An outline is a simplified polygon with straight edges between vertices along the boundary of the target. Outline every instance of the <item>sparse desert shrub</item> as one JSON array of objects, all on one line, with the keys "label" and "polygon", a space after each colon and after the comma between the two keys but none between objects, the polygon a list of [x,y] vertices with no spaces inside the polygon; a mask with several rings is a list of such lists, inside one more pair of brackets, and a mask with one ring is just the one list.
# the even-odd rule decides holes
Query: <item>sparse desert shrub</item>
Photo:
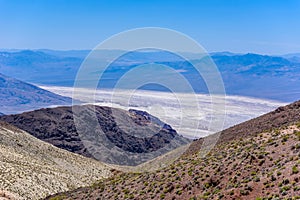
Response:
[{"label": "sparse desert shrub", "polygon": [[289,191],[291,188],[291,186],[283,186],[280,190],[281,192],[285,191]]},{"label": "sparse desert shrub", "polygon": [[282,143],[283,143],[287,142],[289,138],[289,136],[288,135],[284,135],[283,137],[282,135],[282,141],[281,139]]},{"label": "sparse desert shrub", "polygon": [[297,174],[299,171],[297,167],[298,166],[293,166],[292,169],[292,174]]},{"label": "sparse desert shrub", "polygon": [[276,181],[276,177],[273,175],[271,175],[271,181]]},{"label": "sparse desert shrub", "polygon": [[259,154],[258,157],[258,159],[264,159],[265,155],[264,157],[264,154]]},{"label": "sparse desert shrub", "polygon": [[269,188],[270,186],[270,184],[268,182],[265,186],[265,188]]},{"label": "sparse desert shrub", "polygon": [[293,130],[295,131],[293,132],[295,136],[296,136],[299,141],[300,141],[300,131]]},{"label": "sparse desert shrub", "polygon": [[259,182],[260,180],[261,179],[257,176],[256,175],[253,179],[254,182]]},{"label": "sparse desert shrub", "polygon": [[176,194],[181,195],[182,194],[182,190],[178,190],[176,193]]},{"label": "sparse desert shrub", "polygon": [[255,176],[257,173],[254,171],[252,171],[251,174],[253,176]]},{"label": "sparse desert shrub", "polygon": [[245,190],[240,190],[240,194],[245,196],[248,195],[249,195],[249,191]]},{"label": "sparse desert shrub", "polygon": [[265,162],[265,160],[260,160],[259,165],[260,166],[262,166]]},{"label": "sparse desert shrub", "polygon": [[300,189],[300,187],[298,186],[296,186],[292,189],[295,191],[299,191]]},{"label": "sparse desert shrub", "polygon": [[58,196],[50,198],[50,200],[62,200],[66,198],[66,196],[64,195],[58,195]]},{"label": "sparse desert shrub", "polygon": [[286,179],[281,182],[285,185],[286,185],[290,183],[289,179]]},{"label": "sparse desert shrub", "polygon": [[254,190],[253,189],[251,186],[247,185],[245,186],[245,190],[250,191]]},{"label": "sparse desert shrub", "polygon": [[123,190],[124,195],[125,194],[129,194],[130,190],[129,192],[129,188],[128,190],[127,188]]}]

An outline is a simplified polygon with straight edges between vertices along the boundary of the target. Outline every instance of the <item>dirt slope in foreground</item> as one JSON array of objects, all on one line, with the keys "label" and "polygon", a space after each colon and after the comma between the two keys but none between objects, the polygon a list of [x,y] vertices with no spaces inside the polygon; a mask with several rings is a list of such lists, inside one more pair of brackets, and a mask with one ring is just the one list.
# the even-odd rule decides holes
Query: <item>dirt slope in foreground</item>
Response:
[{"label": "dirt slope in foreground", "polygon": [[201,158],[198,154],[190,155],[180,159],[168,167],[154,173],[125,173],[105,180],[86,188],[82,188],[69,192],[46,198],[50,199],[129,199],[188,199],[192,200],[197,199],[284,199],[300,198],[300,164],[299,160],[300,152],[300,125],[295,125],[280,129],[268,132],[264,132],[254,137],[250,138],[235,140],[219,145],[204,158]]},{"label": "dirt slope in foreground", "polygon": [[54,146],[39,140],[24,131],[0,121],[0,199],[5,197],[13,199],[13,197],[17,199],[29,199],[31,200],[44,198],[48,195],[89,185],[97,180],[111,176],[110,168],[97,161],[54,147]]}]

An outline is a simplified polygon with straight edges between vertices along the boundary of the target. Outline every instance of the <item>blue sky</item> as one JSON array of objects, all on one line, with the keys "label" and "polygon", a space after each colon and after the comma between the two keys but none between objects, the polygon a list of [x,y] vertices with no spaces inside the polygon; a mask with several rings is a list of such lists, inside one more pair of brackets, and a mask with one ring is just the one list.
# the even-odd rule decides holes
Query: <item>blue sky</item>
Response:
[{"label": "blue sky", "polygon": [[216,51],[248,52],[268,54],[280,54],[300,52],[300,0],[171,0],[100,0],[96,1],[58,0],[0,0],[0,48],[35,49],[43,48],[54,49],[91,49],[99,43],[112,35],[128,29],[143,27],[161,27],[173,29],[188,35],[196,40],[209,52]]}]

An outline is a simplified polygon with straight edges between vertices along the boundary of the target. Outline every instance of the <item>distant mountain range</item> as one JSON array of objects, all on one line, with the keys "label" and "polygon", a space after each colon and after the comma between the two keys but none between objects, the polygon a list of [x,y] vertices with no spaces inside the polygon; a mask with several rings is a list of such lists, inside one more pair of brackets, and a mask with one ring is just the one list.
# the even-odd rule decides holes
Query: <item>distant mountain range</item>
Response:
[{"label": "distant mountain range", "polygon": [[[212,58],[218,67],[223,78],[225,87],[227,94],[264,98],[289,102],[297,100],[300,96],[300,88],[298,87],[300,83],[300,60],[298,54],[278,56],[272,56],[253,54],[239,54],[227,52],[210,53]],[[77,72],[81,64],[85,57],[89,52],[88,50],[76,51],[61,51],[45,50],[33,51],[28,50],[24,51],[0,52],[0,73],[17,78],[24,81],[40,85],[73,86]],[[176,70],[190,81],[196,92],[203,93],[208,92],[204,81],[196,72],[189,62],[185,61],[176,55],[166,52],[149,52],[131,52],[126,54],[111,64],[107,71],[104,73],[101,85],[105,88],[114,88],[119,78],[131,69],[138,65],[149,62],[168,65]],[[106,60],[120,51],[103,50],[99,52],[101,59]],[[154,85],[149,85],[142,88],[153,90],[165,90],[167,89]],[[95,77],[91,73],[91,78],[99,78]]]},{"label": "distant mountain range", "polygon": [[300,62],[293,62],[287,59],[280,57],[276,57],[253,54],[244,54],[246,55],[222,56],[214,56],[212,57],[219,69],[222,75],[227,93],[236,95],[251,96],[261,98],[266,98],[289,102],[297,100],[300,98],[300,88],[296,86],[300,84]]},{"label": "distant mountain range", "polygon": [[69,105],[73,102],[71,98],[61,96],[40,88],[36,86],[17,80],[18,79],[8,77],[0,73],[0,98],[1,102],[0,109],[1,112],[0,115],[4,113],[5,114],[18,113],[26,111],[40,108],[45,107],[61,105]]},{"label": "distant mountain range", "polygon": [[291,61],[294,62],[300,62],[300,53],[293,53],[291,54],[286,54],[282,56],[282,57],[286,58]]}]

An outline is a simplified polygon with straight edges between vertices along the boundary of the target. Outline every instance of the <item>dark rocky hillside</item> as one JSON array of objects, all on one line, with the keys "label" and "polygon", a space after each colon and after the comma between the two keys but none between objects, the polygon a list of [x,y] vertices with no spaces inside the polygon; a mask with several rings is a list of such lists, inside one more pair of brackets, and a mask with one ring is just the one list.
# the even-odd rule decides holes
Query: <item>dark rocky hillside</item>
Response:
[{"label": "dark rocky hillside", "polygon": [[[139,164],[176,148],[189,142],[189,140],[177,134],[177,132],[168,125],[162,122],[158,119],[145,112],[134,110],[126,111],[119,109],[88,105],[74,107],[77,112],[73,112],[72,107],[67,107],[47,108],[15,115],[2,116],[0,119],[16,126],[26,131],[39,139],[55,145],[57,147],[89,157],[95,158],[102,161],[117,164],[121,164],[132,165]],[[126,154],[141,154],[142,158],[119,160],[120,156]],[[92,117],[95,115],[97,121]],[[74,120],[79,123],[74,124]]]}]

